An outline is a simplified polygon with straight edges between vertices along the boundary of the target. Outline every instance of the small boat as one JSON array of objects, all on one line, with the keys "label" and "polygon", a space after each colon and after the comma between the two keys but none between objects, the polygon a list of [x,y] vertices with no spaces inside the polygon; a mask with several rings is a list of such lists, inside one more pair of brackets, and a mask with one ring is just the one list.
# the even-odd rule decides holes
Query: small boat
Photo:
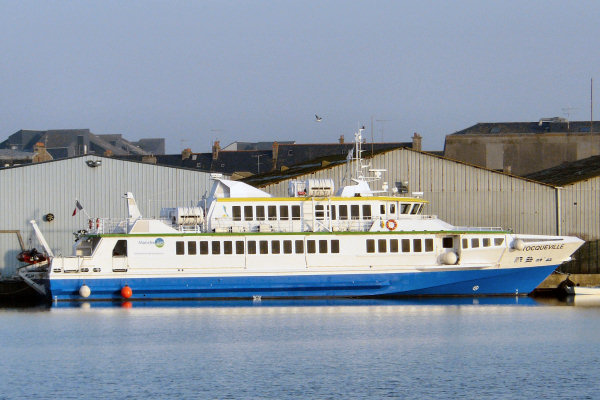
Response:
[{"label": "small boat", "polygon": [[408,195],[402,186],[389,188],[385,181],[377,191],[370,186],[381,178],[383,170],[373,169],[362,161],[362,132],[361,128],[355,135],[355,145],[347,157],[349,181],[336,191],[332,179],[314,179],[290,181],[288,197],[277,197],[244,183],[213,176],[214,183],[209,196],[194,207],[163,208],[160,218],[143,218],[132,193],[126,193],[128,219],[94,218],[87,231],[77,235],[72,256],[54,256],[35,221],[31,223],[50,260],[44,268],[22,268],[18,273],[36,290],[54,301],[104,300],[322,298],[332,297],[525,295],[530,292],[584,243],[577,237],[515,234],[499,227],[459,227],[424,212],[428,202],[417,192]]},{"label": "small boat", "polygon": [[27,263],[31,265],[41,263],[48,260],[48,258],[46,254],[40,252],[35,248],[31,248],[33,249],[21,251],[17,256],[18,261]]}]

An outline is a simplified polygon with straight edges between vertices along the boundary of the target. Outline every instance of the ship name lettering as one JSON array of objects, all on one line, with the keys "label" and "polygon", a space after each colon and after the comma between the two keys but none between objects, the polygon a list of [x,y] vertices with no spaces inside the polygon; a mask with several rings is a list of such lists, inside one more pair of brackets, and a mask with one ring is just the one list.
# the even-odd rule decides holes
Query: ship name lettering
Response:
[{"label": "ship name lettering", "polygon": [[564,244],[554,244],[550,245],[546,245],[528,246],[524,247],[524,251],[536,251],[541,250],[558,249],[562,249],[564,246]]}]

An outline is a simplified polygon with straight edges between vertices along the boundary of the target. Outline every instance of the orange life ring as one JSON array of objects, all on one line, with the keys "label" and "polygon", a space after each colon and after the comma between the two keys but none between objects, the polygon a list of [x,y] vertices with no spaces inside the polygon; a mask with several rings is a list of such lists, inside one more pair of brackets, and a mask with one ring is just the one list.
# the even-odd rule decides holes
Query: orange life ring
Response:
[{"label": "orange life ring", "polygon": [[391,219],[386,222],[386,226],[388,230],[392,231],[396,229],[398,225],[396,221],[392,219]]}]

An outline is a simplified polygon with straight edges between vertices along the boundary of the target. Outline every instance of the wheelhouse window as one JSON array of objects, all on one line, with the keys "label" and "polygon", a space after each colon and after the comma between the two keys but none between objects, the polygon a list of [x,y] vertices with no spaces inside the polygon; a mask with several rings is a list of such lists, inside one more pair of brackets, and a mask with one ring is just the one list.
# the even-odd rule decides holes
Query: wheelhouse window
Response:
[{"label": "wheelhouse window", "polygon": [[331,205],[331,218],[332,220],[336,220],[337,219],[337,215],[336,210],[337,212],[337,206],[333,205]]},{"label": "wheelhouse window", "polygon": [[[179,255],[184,255],[185,253],[185,245],[184,241],[176,241],[176,254]],[[114,255],[114,250],[113,253]]]},{"label": "wheelhouse window", "polygon": [[244,206],[244,217],[245,221],[252,221],[253,219],[253,207],[251,206]]},{"label": "wheelhouse window", "polygon": [[233,206],[232,209],[233,220],[236,221],[241,221],[241,207],[239,206]]},{"label": "wheelhouse window", "polygon": [[413,204],[413,207],[411,211],[411,214],[414,215],[418,213],[420,206],[419,204],[415,204],[414,206]]},{"label": "wheelhouse window", "polygon": [[410,210],[412,205],[410,204],[402,204],[401,207],[401,213],[404,214],[409,214]]},{"label": "wheelhouse window", "polygon": [[321,204],[317,204],[316,206],[315,204],[315,218],[318,220],[324,220],[325,214],[325,206]]},{"label": "wheelhouse window", "polygon": [[392,215],[396,213],[396,204],[394,203],[390,203],[389,206],[389,211],[391,215],[392,213]]},{"label": "wheelhouse window", "polygon": [[385,204],[381,204],[380,207],[380,213],[381,215],[385,215]]}]

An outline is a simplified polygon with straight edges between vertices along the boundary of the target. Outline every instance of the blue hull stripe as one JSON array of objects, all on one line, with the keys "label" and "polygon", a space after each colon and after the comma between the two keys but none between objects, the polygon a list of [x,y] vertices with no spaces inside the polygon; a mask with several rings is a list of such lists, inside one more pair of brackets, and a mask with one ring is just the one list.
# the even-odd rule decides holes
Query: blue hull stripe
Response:
[{"label": "blue hull stripe", "polygon": [[49,282],[52,300],[84,300],[79,294],[80,287],[85,283],[91,290],[90,300],[108,300],[121,298],[121,288],[126,285],[130,286],[133,292],[131,299],[198,299],[221,298],[250,298],[257,296],[278,298],[295,297],[341,297],[374,296],[465,295],[483,295],[526,294],[534,290],[557,266],[553,265],[540,267],[408,273],[301,275],[271,276],[203,277],[110,278],[104,279],[60,279],[54,278]]}]

